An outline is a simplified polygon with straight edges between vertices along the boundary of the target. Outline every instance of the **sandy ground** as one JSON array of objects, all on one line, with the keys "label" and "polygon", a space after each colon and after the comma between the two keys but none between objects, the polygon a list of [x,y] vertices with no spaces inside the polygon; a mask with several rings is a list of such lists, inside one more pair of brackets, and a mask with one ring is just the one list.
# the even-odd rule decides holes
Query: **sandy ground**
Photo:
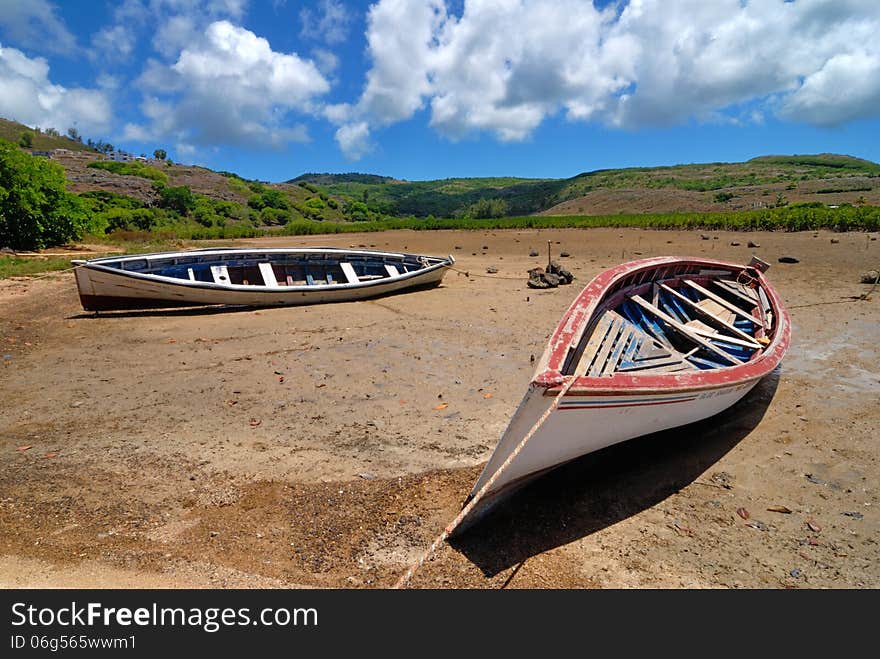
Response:
[{"label": "sandy ground", "polygon": [[[858,283],[860,273],[880,264],[880,242],[865,234],[708,234],[605,229],[593,230],[392,233],[262,241],[258,244],[361,245],[456,256],[461,273],[450,271],[441,287],[365,302],[260,310],[187,310],[93,315],[82,312],[70,272],[38,280],[0,281],[0,587],[389,587],[454,516],[522,395],[547,338],[564,310],[593,275],[623,260],[659,254],[703,255],[745,262],[752,251],[774,264],[769,274],[793,316],[793,344],[781,368],[732,409],[708,421],[624,443],[565,466],[522,491],[461,539],[445,547],[415,575],[413,587],[571,587],[582,588],[723,587],[880,588],[878,461],[877,349],[880,290],[868,301],[853,300],[870,287]],[[526,269],[545,261],[548,240],[577,278],[573,286],[536,292],[525,287]],[[797,256],[800,264],[778,264],[779,255]]]}]

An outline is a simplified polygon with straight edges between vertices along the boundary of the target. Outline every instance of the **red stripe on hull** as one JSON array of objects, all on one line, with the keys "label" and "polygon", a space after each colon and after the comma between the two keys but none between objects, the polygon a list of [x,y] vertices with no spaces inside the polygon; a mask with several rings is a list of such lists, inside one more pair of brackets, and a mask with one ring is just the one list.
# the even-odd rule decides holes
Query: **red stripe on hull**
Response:
[{"label": "red stripe on hull", "polygon": [[685,402],[690,402],[697,399],[696,397],[678,400],[636,403],[626,404],[627,403],[603,405],[584,405],[560,406],[557,409],[562,411],[576,409],[604,409],[628,407],[650,406],[663,405]]}]

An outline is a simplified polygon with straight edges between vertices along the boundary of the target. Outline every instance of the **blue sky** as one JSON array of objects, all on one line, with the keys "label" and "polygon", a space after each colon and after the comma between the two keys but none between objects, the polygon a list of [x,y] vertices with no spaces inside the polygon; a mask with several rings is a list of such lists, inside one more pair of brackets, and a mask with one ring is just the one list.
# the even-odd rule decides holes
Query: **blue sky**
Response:
[{"label": "blue sky", "polygon": [[460,176],[566,177],[600,168],[743,160],[764,154],[837,152],[880,161],[880,3],[875,0],[595,0],[381,0],[344,2],[340,0],[148,0],[94,1],[0,0],[0,115],[34,126],[78,129],[83,136],[107,141],[138,154],[164,148],[174,160],[234,171],[246,177],[281,182],[305,172],[370,172],[414,180]]}]

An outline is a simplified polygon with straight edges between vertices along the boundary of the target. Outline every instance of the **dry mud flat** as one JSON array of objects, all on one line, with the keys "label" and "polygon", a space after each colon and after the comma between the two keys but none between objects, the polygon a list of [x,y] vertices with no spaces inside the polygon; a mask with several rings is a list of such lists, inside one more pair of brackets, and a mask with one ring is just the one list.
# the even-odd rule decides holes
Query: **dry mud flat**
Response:
[{"label": "dry mud flat", "polygon": [[[357,245],[456,256],[458,272],[449,272],[442,287],[366,302],[260,310],[193,310],[92,315],[81,312],[70,272],[37,281],[0,281],[0,586],[155,587],[389,587],[454,516],[525,390],[533,364],[562,313],[591,276],[621,261],[658,254],[701,255],[744,262],[753,251],[773,264],[769,275],[789,307],[794,330],[792,347],[781,369],[734,408],[706,422],[624,443],[566,466],[521,492],[465,537],[442,548],[411,582],[414,587],[880,587],[878,552],[878,335],[880,290],[868,302],[852,299],[867,291],[858,275],[880,263],[880,242],[865,234],[710,234],[604,229],[600,230],[390,233],[258,241],[262,244]],[[547,241],[572,255],[562,261],[578,277],[574,285],[546,291],[526,289],[525,270],[546,260]],[[797,256],[800,264],[778,264],[780,255]]]}]

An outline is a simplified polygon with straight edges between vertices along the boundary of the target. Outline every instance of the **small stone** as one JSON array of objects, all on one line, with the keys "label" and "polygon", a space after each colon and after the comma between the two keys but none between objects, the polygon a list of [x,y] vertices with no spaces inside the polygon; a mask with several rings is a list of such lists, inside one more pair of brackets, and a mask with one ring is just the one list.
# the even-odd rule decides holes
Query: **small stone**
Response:
[{"label": "small stone", "polygon": [[831,244],[837,244],[840,242],[839,239],[833,238],[830,239]]},{"label": "small stone", "polygon": [[760,246],[761,245],[753,241],[748,241],[747,246],[747,247],[752,248],[759,248]]},{"label": "small stone", "polygon": [[844,515],[850,517],[854,519],[859,520],[863,519],[864,515],[862,513],[855,511],[851,511],[842,513]]},{"label": "small stone", "polygon": [[215,537],[219,536],[219,532],[217,531],[210,531],[210,537]]},{"label": "small stone", "polygon": [[799,263],[799,259],[795,257],[789,256],[782,256],[778,258],[778,263],[785,263],[792,264]]},{"label": "small stone", "polygon": [[498,273],[498,268],[490,266],[486,268],[486,272],[489,274],[494,274]]},{"label": "small stone", "polygon": [[561,258],[565,258],[570,257],[570,253],[566,251],[561,251],[559,255]]},{"label": "small stone", "polygon": [[869,270],[861,275],[860,282],[867,284],[872,284],[877,283],[880,278],[880,271],[876,270]]},{"label": "small stone", "polygon": [[790,576],[794,578],[798,578],[802,575],[802,570],[799,568],[795,568],[790,571]]},{"label": "small stone", "polygon": [[539,256],[539,252],[535,250],[531,250],[529,253],[530,258],[531,257],[535,257]]},{"label": "small stone", "polygon": [[735,246],[740,246],[740,243],[737,241],[731,241],[730,243],[730,247],[731,246],[737,247]]},{"label": "small stone", "polygon": [[704,234],[700,234],[701,241],[702,240],[710,240],[710,236]]}]

